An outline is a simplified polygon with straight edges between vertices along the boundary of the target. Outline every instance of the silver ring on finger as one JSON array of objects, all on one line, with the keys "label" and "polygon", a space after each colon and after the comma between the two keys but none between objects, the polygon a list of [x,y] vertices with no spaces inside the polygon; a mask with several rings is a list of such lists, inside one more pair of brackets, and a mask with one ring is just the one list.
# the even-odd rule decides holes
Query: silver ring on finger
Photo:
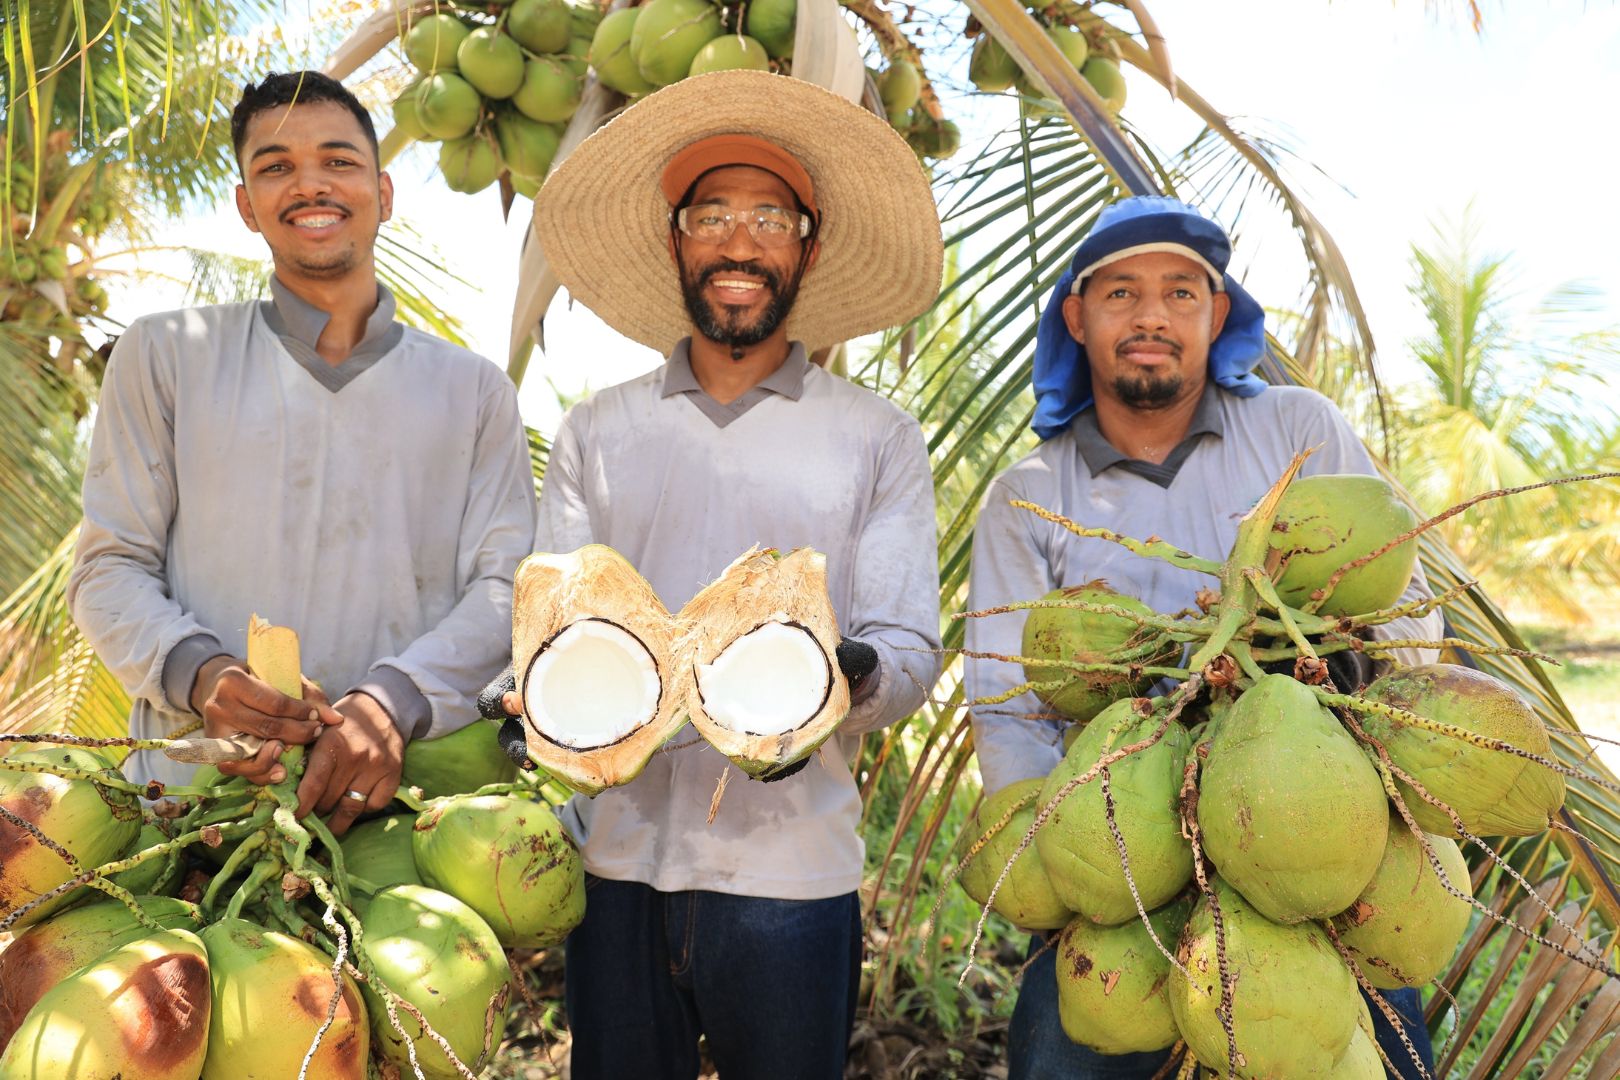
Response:
[{"label": "silver ring on finger", "polygon": [[351,789],[344,793],[344,798],[362,803],[366,802],[369,797],[367,794]]}]

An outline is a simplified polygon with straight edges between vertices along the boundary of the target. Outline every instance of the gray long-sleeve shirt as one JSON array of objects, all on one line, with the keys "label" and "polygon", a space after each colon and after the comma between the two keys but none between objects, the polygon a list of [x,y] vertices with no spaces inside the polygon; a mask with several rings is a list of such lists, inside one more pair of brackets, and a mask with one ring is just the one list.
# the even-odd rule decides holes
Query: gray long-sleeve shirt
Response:
[{"label": "gray long-sleeve shirt", "polygon": [[[313,352],[325,316],[274,284],[275,301],[188,309],[138,318],[118,341],[106,372],[84,483],[84,520],[67,593],[74,618],[103,661],[135,698],[130,731],[137,737],[163,737],[192,720],[186,698],[199,663],[220,652],[244,656],[248,619],[254,613],[300,633],[302,670],[334,699],[357,687],[378,698],[409,738],[439,735],[474,720],[476,692],[503,667],[509,647],[511,584],[517,563],[533,547],[533,482],[514,389],[500,369],[477,355],[393,322],[393,300],[384,289],[361,344],[344,364],[332,368]],[[143,751],[126,766],[132,776],[182,783],[193,769]]]},{"label": "gray long-sleeve shirt", "polygon": [[[973,611],[1041,597],[1054,589],[1099,579],[1167,614],[1194,607],[1197,589],[1217,586],[1214,578],[1136,555],[1110,541],[1079,537],[1008,503],[1015,499],[1030,501],[1087,526],[1101,526],[1140,540],[1155,535],[1203,558],[1222,561],[1235,540],[1239,519],[1278,478],[1298,451],[1320,447],[1306,462],[1301,475],[1376,472],[1368,453],[1335,406],[1318,392],[1298,387],[1273,387],[1250,399],[1208,387],[1185,440],[1161,467],[1129,461],[1101,437],[1092,408],[1082,413],[1064,433],[1049,440],[992,482],[975,527],[968,606]],[[1062,758],[1060,724],[1037,716],[1049,711],[1028,692],[1006,703],[971,709],[976,749],[986,791],[993,792],[1022,779],[1045,775]],[[1024,611],[968,620],[966,642],[968,649],[1008,656],[1020,654]],[[965,666],[967,692],[972,699],[997,696],[1026,680],[1018,664],[968,659]],[[1422,619],[1400,619],[1379,630],[1379,637],[1433,639],[1440,635],[1442,616],[1433,612]],[[1419,567],[1406,594],[1408,599],[1432,595]],[[1411,651],[1400,658],[1412,664],[1432,660],[1435,653]]]},{"label": "gray long-sleeve shirt", "polygon": [[[850,766],[860,733],[880,728],[916,710],[938,673],[937,555],[931,480],[923,437],[916,421],[888,401],[810,364],[797,344],[781,369],[735,402],[723,406],[704,394],[692,374],[684,341],[658,371],[601,392],[570,410],[558,431],[541,492],[537,549],[564,553],[594,541],[614,547],[634,565],[673,612],[753,544],[785,550],[808,545],[826,554],[829,592],[843,634],[874,645],[881,659],[877,686],[803,770],[777,783],[751,781],[686,726],[631,784],[568,803],[564,816],[593,874],[642,882],[664,891],[696,889],[784,899],[816,899],[847,893],[859,885],[865,851],[856,830],[861,806]],[[713,825],[705,823],[718,779],[731,774]]]}]

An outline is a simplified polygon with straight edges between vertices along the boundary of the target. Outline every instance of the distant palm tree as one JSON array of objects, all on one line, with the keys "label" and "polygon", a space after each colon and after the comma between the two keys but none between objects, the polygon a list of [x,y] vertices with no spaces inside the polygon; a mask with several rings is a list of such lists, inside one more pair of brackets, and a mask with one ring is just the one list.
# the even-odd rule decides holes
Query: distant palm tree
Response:
[{"label": "distant palm tree", "polygon": [[[1581,285],[1564,285],[1547,294],[1526,316],[1516,313],[1508,256],[1481,252],[1478,226],[1467,212],[1458,222],[1437,224],[1429,244],[1412,246],[1413,294],[1427,317],[1426,333],[1407,344],[1424,377],[1396,392],[1394,441],[1398,475],[1420,505],[1435,513],[1481,491],[1614,468],[1620,461],[1620,418],[1606,400],[1620,376],[1620,326],[1592,328],[1600,297]],[[1620,585],[1620,483],[1603,481],[1526,494],[1506,503],[1487,503],[1442,525],[1447,539],[1492,595],[1564,620],[1584,620],[1590,587]]]}]

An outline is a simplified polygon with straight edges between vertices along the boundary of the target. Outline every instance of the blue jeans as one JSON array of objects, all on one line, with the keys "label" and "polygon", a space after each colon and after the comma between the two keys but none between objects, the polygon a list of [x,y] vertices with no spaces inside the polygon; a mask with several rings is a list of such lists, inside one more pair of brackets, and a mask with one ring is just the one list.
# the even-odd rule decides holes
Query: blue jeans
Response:
[{"label": "blue jeans", "polygon": [[791,901],[699,891],[663,893],[641,883],[613,881],[587,874],[586,917],[567,939],[565,1001],[572,1038],[571,1075],[575,1080],[692,1080],[698,1075],[700,1034],[723,1080],[839,1080],[843,1075],[858,993],[862,941],[859,902],[854,893],[823,900]]},{"label": "blue jeans", "polygon": [[[1025,973],[1009,1030],[1009,1080],[1150,1080],[1167,1061],[1168,1051],[1107,1055],[1070,1041],[1063,1030],[1059,1016],[1056,971],[1056,950],[1048,950],[1032,962]],[[1402,1024],[1432,1077],[1434,1067],[1432,1046],[1423,1019],[1420,994],[1414,988],[1379,993],[1402,1019]],[[1399,1071],[1400,1080],[1417,1080],[1420,1075],[1396,1032],[1377,1006],[1368,1001],[1378,1042]],[[1030,951],[1039,949],[1043,938],[1035,936]]]}]

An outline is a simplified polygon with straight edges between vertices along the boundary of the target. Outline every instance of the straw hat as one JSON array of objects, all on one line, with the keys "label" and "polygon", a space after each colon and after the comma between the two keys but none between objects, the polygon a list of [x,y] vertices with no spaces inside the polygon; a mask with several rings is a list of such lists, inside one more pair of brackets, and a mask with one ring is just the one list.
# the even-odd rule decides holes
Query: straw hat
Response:
[{"label": "straw hat", "polygon": [[899,324],[924,311],[937,295],[944,265],[940,226],[929,182],[912,150],[883,119],[812,83],[765,72],[738,70],[689,77],[647,96],[584,140],[547,179],[536,201],[535,228],[547,259],[570,294],[622,334],[666,354],[692,330],[668,247],[669,205],[659,187],[663,170],[681,149],[701,139],[724,134],[752,135],[782,147],[801,163],[813,182],[821,223],[819,260],[805,275],[787,324],[787,335],[812,350]]}]

